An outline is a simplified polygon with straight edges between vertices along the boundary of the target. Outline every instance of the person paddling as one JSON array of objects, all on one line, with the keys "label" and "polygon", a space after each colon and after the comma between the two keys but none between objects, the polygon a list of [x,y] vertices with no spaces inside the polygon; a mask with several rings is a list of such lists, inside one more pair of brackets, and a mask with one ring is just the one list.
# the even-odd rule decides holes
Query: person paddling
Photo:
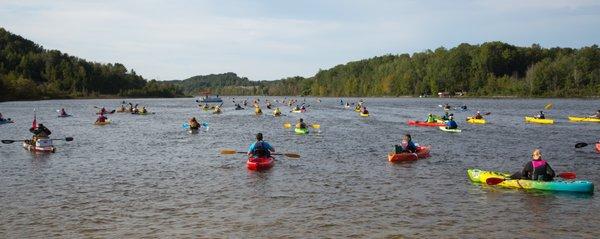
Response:
[{"label": "person paddling", "polygon": [[276,116],[280,116],[282,113],[279,107],[277,107],[274,111],[274,115]]},{"label": "person paddling", "polygon": [[103,115],[105,114],[100,114],[97,119],[96,122],[97,123],[103,123],[107,121],[105,120],[109,119],[105,116]]},{"label": "person paddling", "polygon": [[417,148],[415,144],[413,143],[412,138],[410,134],[405,134],[403,137],[403,139],[400,145],[395,145],[395,153],[397,154],[405,152],[414,153],[416,153]]},{"label": "person paddling", "polygon": [[515,173],[510,176],[511,179],[522,179],[535,180],[548,181],[552,181],[555,176],[555,172],[551,167],[546,161],[542,159],[542,155],[540,149],[535,149],[532,154],[532,161],[525,164],[523,170]]},{"label": "person paddling", "polygon": [[67,116],[68,115],[64,108],[61,108],[60,112],[60,116]]},{"label": "person paddling", "polygon": [[433,114],[430,113],[430,115],[429,113],[426,121],[428,123],[433,123],[437,122],[435,116],[434,118]]},{"label": "person paddling", "polygon": [[235,107],[236,106],[237,107],[234,109],[239,110],[245,109],[241,107],[240,104],[236,103]]},{"label": "person paddling", "polygon": [[307,127],[307,126],[304,122],[302,118],[300,118],[295,127],[301,129],[306,129]]},{"label": "person paddling", "polygon": [[263,140],[263,134],[261,133],[257,133],[256,136],[256,142],[255,142],[249,146],[247,154],[249,156],[256,158],[270,157],[270,156],[273,151],[274,154],[275,150],[268,142],[267,142]]},{"label": "person paddling", "polygon": [[589,116],[592,118],[596,118],[600,119],[600,110],[598,110],[596,114]]},{"label": "person paddling", "polygon": [[144,114],[148,113],[147,112],[147,110],[145,106],[143,106],[141,110],[140,109],[139,113]]},{"label": "person paddling", "polygon": [[454,117],[452,116],[450,116],[448,121],[446,121],[446,129],[457,129],[458,127],[457,123],[454,121]]},{"label": "person paddling", "polygon": [[363,106],[362,110],[362,114],[366,114],[365,115],[369,114],[369,111],[368,111],[366,106]]},{"label": "person paddling", "polygon": [[483,117],[480,112],[481,111],[477,111],[475,115],[473,116],[472,117],[472,118],[477,119],[483,119]]},{"label": "person paddling", "polygon": [[543,111],[540,111],[538,115],[535,116],[535,118],[540,119],[545,119],[545,113],[544,115]]},{"label": "person paddling", "polygon": [[195,130],[199,129],[201,125],[200,124],[195,117],[192,117],[188,122],[189,126],[191,130]]},{"label": "person paddling", "polygon": [[36,141],[40,139],[46,139],[51,135],[51,131],[42,124],[41,123],[34,127],[30,128],[29,131],[34,134],[31,141],[26,142],[31,145],[35,145]]},{"label": "person paddling", "polygon": [[454,114],[448,114],[450,113],[446,111],[445,113],[444,111],[444,115],[440,118],[443,120],[445,121],[450,119],[448,118],[452,115]]}]

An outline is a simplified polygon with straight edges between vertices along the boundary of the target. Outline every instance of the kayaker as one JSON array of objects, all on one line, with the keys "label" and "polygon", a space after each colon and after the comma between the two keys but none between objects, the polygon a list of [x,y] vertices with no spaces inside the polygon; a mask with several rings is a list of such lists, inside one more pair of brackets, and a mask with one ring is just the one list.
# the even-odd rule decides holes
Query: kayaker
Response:
[{"label": "kayaker", "polygon": [[600,120],[600,110],[598,110],[597,113],[589,117],[595,118],[599,118]]},{"label": "kayaker", "polygon": [[445,121],[448,120],[449,120],[449,118],[450,114],[446,111],[445,113],[444,111],[444,115],[440,118]]},{"label": "kayaker", "polygon": [[369,112],[366,107],[363,107],[362,112],[362,114],[369,114]]},{"label": "kayaker", "polygon": [[294,109],[292,110],[296,111],[300,111],[301,110],[299,106],[300,105],[296,105]]},{"label": "kayaker", "polygon": [[464,106],[461,106],[462,111],[463,110],[467,110],[468,109],[466,105],[462,105]]},{"label": "kayaker", "polygon": [[545,115],[544,115],[543,111],[540,111],[538,115],[535,116],[535,118],[540,119],[545,119]]},{"label": "kayaker", "polygon": [[258,114],[262,114],[262,109],[260,107],[256,107],[255,109],[255,113]]},{"label": "kayaker", "polygon": [[301,111],[305,111],[306,109],[305,105],[302,105],[300,109]]},{"label": "kayaker", "polygon": [[32,138],[31,144],[33,145],[39,139],[46,139],[51,135],[51,131],[42,124],[41,123],[34,127],[30,128],[29,131],[34,134]]},{"label": "kayaker", "polygon": [[100,114],[97,119],[96,122],[97,123],[104,123],[108,118],[105,116],[103,115],[105,114]]},{"label": "kayaker", "polygon": [[428,114],[428,117],[426,121],[428,123],[433,123],[437,122],[435,116],[434,118],[433,114],[429,113],[431,114]]},{"label": "kayaker", "polygon": [[360,111],[361,106],[357,104],[354,109],[356,111]]},{"label": "kayaker", "polygon": [[296,128],[302,129],[306,129],[307,127],[302,118],[300,118],[296,125]]},{"label": "kayaker", "polygon": [[340,99],[340,105],[344,105],[344,103],[342,99]]},{"label": "kayaker", "polygon": [[481,111],[477,111],[476,114],[471,118],[478,119],[483,119],[483,117],[480,112]]},{"label": "kayaker", "polygon": [[68,115],[63,107],[62,109],[61,107],[60,114],[62,116],[67,116]]},{"label": "kayaker", "polygon": [[125,112],[126,111],[126,107],[125,109],[124,105],[121,105],[119,109],[116,111],[121,112]]},{"label": "kayaker", "polygon": [[446,128],[449,129],[457,129],[458,127],[457,123],[454,121],[454,117],[452,116],[450,116],[448,121],[446,121]]},{"label": "kayaker", "polygon": [[234,109],[238,110],[242,110],[245,108],[243,108],[238,104],[236,102],[236,108]]},{"label": "kayaker", "polygon": [[274,115],[279,116],[282,114],[280,109],[278,106],[274,111]]},{"label": "kayaker", "polygon": [[243,102],[243,104],[246,108],[247,104],[247,100],[246,98]]},{"label": "kayaker", "polygon": [[258,133],[256,136],[257,141],[249,146],[247,154],[248,155],[252,157],[259,158],[266,157],[270,157],[271,153],[271,152],[275,152],[275,149],[267,142],[263,140],[263,136],[262,133]]},{"label": "kayaker", "polygon": [[523,169],[521,172],[517,172],[510,176],[511,179],[524,179],[535,180],[548,181],[552,181],[555,176],[555,172],[551,167],[546,161],[542,159],[542,155],[540,149],[535,149],[532,154],[532,161],[525,164]]},{"label": "kayaker", "polygon": [[188,122],[190,129],[195,130],[199,129],[201,125],[199,123],[195,117],[192,117]]},{"label": "kayaker", "polygon": [[103,114],[107,113],[107,109],[106,111],[105,107],[102,107],[99,113],[99,114]]},{"label": "kayaker", "polygon": [[406,152],[415,153],[417,149],[416,145],[412,142],[412,138],[410,134],[405,134],[401,143],[401,145],[395,145],[395,153],[398,154],[404,152]]},{"label": "kayaker", "polygon": [[143,114],[147,113],[147,110],[145,106],[143,107],[142,108],[139,113]]},{"label": "kayaker", "polygon": [[443,107],[445,110],[450,110],[451,108],[451,106],[447,103],[445,103]]}]

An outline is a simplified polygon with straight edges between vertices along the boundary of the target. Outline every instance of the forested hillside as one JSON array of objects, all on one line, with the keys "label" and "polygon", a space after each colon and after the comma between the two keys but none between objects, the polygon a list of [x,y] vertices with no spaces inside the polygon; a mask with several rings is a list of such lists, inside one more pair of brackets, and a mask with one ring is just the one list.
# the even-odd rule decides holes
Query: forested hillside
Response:
[{"label": "forested hillside", "polygon": [[100,95],[171,97],[178,95],[177,89],[173,86],[158,82],[149,83],[133,70],[129,70],[123,65],[118,63],[110,64],[104,64],[92,62],[62,53],[57,50],[47,50],[31,41],[0,28],[0,100],[11,100],[59,98],[96,97]]}]

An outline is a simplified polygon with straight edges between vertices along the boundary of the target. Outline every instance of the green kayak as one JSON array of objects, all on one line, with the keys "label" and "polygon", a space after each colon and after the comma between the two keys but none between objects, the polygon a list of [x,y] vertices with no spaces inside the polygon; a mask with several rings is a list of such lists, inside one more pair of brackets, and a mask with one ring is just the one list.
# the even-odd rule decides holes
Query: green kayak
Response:
[{"label": "green kayak", "polygon": [[298,134],[308,134],[309,132],[308,128],[295,128],[295,133]]},{"label": "green kayak", "polygon": [[584,193],[593,193],[594,189],[593,183],[589,181],[577,180],[568,180],[556,179],[552,181],[542,181],[518,179],[508,179],[510,175],[508,173],[504,173],[474,169],[467,169],[467,176],[471,182],[486,184],[486,180],[489,178],[500,178],[505,180],[496,186],[510,188],[531,189],[551,191],[573,192]]}]

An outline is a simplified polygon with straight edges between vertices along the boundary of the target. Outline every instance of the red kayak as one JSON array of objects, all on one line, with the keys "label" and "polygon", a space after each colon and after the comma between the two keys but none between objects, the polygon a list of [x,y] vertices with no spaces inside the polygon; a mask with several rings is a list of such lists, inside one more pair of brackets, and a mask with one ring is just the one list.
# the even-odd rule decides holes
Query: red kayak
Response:
[{"label": "red kayak", "polygon": [[423,121],[417,121],[409,120],[407,123],[412,126],[419,126],[434,127],[445,126],[445,124],[443,123],[434,122],[430,123]]},{"label": "red kayak", "polygon": [[430,156],[429,154],[430,150],[430,146],[418,146],[417,149],[417,153],[404,153],[396,154],[392,152],[391,151],[388,155],[388,160],[391,162],[412,161],[422,158],[426,158]]},{"label": "red kayak", "polygon": [[247,167],[249,170],[253,170],[257,171],[260,170],[264,170],[272,168],[274,164],[274,158],[272,157],[257,158],[250,157],[247,161]]}]

